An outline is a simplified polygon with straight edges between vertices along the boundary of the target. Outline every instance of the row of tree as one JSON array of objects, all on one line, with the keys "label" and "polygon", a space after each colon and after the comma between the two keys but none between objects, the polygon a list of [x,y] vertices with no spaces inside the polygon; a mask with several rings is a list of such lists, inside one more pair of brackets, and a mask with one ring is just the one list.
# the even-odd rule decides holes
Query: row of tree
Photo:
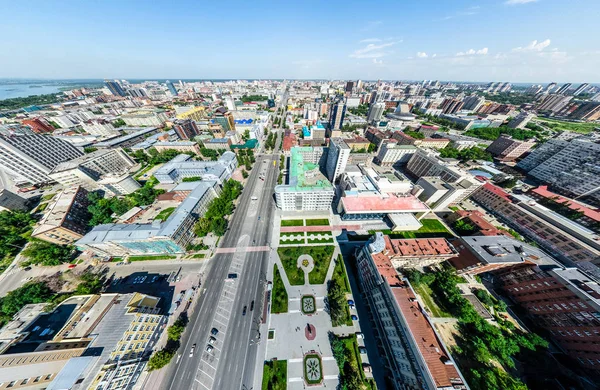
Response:
[{"label": "row of tree", "polygon": [[488,127],[484,128],[476,128],[467,130],[464,134],[470,136],[481,139],[494,141],[502,134],[508,135],[515,139],[520,140],[524,140],[532,138],[536,138],[541,139],[541,135],[537,132],[529,129],[514,129],[507,126],[501,126],[497,128],[492,128]]},{"label": "row of tree", "polygon": [[198,237],[203,237],[212,232],[218,236],[223,236],[227,230],[228,226],[228,221],[225,216],[232,214],[234,209],[233,201],[241,194],[243,188],[241,183],[230,178],[224,185],[220,196],[212,200],[208,207],[206,212],[203,217],[199,219],[195,226],[195,232]]},{"label": "row of tree", "polygon": [[484,149],[476,146],[466,149],[459,150],[448,145],[443,149],[440,150],[440,157],[445,158],[451,158],[458,159],[464,162],[474,160],[481,160],[492,161],[493,159],[490,153]]},{"label": "row of tree", "polygon": [[15,211],[2,211],[0,214],[0,257],[5,258],[8,256],[15,256],[28,241],[28,238],[32,228],[35,223],[35,219],[27,212]]},{"label": "row of tree", "polygon": [[247,171],[252,169],[252,165],[255,163],[254,150],[250,149],[239,149],[237,155],[238,165],[244,165]]}]

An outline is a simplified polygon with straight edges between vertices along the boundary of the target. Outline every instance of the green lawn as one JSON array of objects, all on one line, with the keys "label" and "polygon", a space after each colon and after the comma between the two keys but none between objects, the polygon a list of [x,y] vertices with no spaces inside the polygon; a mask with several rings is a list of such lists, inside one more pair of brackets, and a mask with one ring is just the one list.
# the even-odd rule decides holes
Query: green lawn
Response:
[{"label": "green lawn", "polygon": [[434,301],[432,297],[432,289],[424,283],[422,283],[417,286],[413,285],[412,286],[417,293],[418,293],[421,298],[423,302],[427,307],[431,313],[432,317],[444,317],[448,318],[452,317],[452,315],[442,310]]},{"label": "green lawn", "polygon": [[285,233],[280,233],[280,238],[289,237],[293,237],[300,236],[304,237],[304,232],[290,233],[289,233],[283,232]]},{"label": "green lawn", "polygon": [[169,207],[161,211],[154,219],[157,220],[165,221],[175,210],[177,208],[173,207]]},{"label": "green lawn", "polygon": [[303,285],[305,281],[304,273],[301,268],[297,267],[297,259],[302,253],[298,254],[298,251],[306,247],[291,246],[289,247],[282,247],[278,248],[278,253],[282,263],[288,279],[291,285]]},{"label": "green lawn", "polygon": [[331,260],[334,250],[334,246],[317,246],[313,247],[305,247],[310,249],[308,254],[313,258],[315,262],[315,266],[313,270],[309,273],[309,284],[321,284],[325,283],[326,276]]},{"label": "green lawn", "polygon": [[304,239],[289,239],[287,240],[280,240],[280,245],[293,244],[305,244],[305,243]]},{"label": "green lawn", "polygon": [[195,254],[190,257],[192,258],[196,258],[194,259],[199,258],[197,259],[205,258],[205,254],[199,253],[201,254]]},{"label": "green lawn", "polygon": [[329,224],[329,220],[326,218],[322,219],[307,219],[306,222],[306,226],[328,226]]},{"label": "green lawn", "polygon": [[155,256],[129,256],[128,261],[132,262],[136,261],[157,260],[177,259],[176,258],[176,256],[172,255],[159,255]]},{"label": "green lawn", "polygon": [[347,276],[345,265],[342,258],[341,253],[335,261],[335,266],[333,274],[333,279],[337,281],[338,285],[342,287],[346,293],[350,293],[350,287],[349,282]]},{"label": "green lawn", "polygon": [[277,313],[286,313],[288,310],[288,295],[276,264],[274,266],[273,288],[272,291],[272,303],[271,312],[276,314]]},{"label": "green lawn", "polygon": [[112,257],[110,261],[113,262],[119,262],[123,261],[123,258],[121,257]]},{"label": "green lawn", "polygon": [[51,194],[45,194],[44,197],[43,195],[41,199],[42,203],[44,201],[48,201],[54,198],[55,194],[53,193]]},{"label": "green lawn", "polygon": [[600,127],[600,125],[596,123],[581,123],[560,121],[558,120],[539,117],[535,119],[539,121],[544,125],[558,131],[559,130],[564,130],[581,133],[588,133],[592,132],[596,128]]},{"label": "green lawn", "polygon": [[453,211],[457,211],[461,209],[460,208],[456,206],[449,206],[448,208]]},{"label": "green lawn", "polygon": [[315,267],[309,274],[309,284],[324,284],[326,275],[334,250],[334,246],[295,246],[293,247],[282,247],[278,248],[278,253],[286,272],[291,285],[301,285],[305,284],[304,273],[297,265],[297,259],[304,254],[309,255],[315,260]]},{"label": "green lawn", "polygon": [[273,361],[266,361],[264,365],[263,377],[262,386],[262,390],[287,390],[287,360],[275,360]]},{"label": "green lawn", "polygon": [[281,226],[283,227],[302,226],[303,226],[303,220],[299,219],[301,220],[281,220]]},{"label": "green lawn", "polygon": [[311,239],[309,237],[308,242],[310,244],[322,244],[333,243],[333,238],[327,238],[317,239],[319,238]]},{"label": "green lawn", "polygon": [[[382,230],[381,232],[386,235],[388,235],[392,238],[406,239],[413,238],[449,238],[453,237],[451,233],[447,230],[441,222],[436,219],[422,219],[420,220],[422,227],[416,231],[404,232],[393,232],[390,230]],[[370,234],[374,234],[376,231],[369,231]]]}]

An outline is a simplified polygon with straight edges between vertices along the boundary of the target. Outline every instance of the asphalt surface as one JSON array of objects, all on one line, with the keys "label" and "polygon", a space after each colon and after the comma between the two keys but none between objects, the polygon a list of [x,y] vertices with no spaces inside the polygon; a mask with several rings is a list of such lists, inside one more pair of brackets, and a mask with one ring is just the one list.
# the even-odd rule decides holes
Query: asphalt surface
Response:
[{"label": "asphalt surface", "polygon": [[[219,251],[211,261],[212,265],[201,288],[203,292],[189,319],[189,323],[181,341],[180,357],[167,368],[161,388],[172,390],[185,389],[252,389],[257,358],[258,343],[266,341],[266,334],[259,338],[258,327],[263,312],[266,272],[274,208],[273,190],[279,173],[279,157],[276,153],[259,156],[256,160],[226,233],[221,242]],[[219,329],[212,351],[205,351],[212,327]],[[228,280],[229,273],[237,273],[237,278]],[[194,354],[190,356],[191,346],[196,343]],[[254,300],[254,310],[250,309]]]}]

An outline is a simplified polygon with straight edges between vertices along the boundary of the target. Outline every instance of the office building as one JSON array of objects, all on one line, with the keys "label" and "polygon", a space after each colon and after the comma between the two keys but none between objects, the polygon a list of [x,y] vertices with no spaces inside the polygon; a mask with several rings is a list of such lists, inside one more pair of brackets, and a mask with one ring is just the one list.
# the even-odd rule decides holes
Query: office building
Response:
[{"label": "office building", "polygon": [[535,140],[531,139],[526,141],[513,140],[511,136],[504,135],[500,135],[491,145],[486,148],[487,151],[497,158],[503,161],[513,161],[517,159],[525,153],[535,145]]},{"label": "office building", "polygon": [[237,167],[237,158],[234,152],[227,151],[223,153],[217,161],[202,161],[192,160],[190,156],[185,154],[179,155],[166,163],[154,173],[154,177],[161,183],[180,183],[184,178],[195,177],[202,177],[203,180],[211,180],[216,181],[220,185],[231,178],[232,173]]},{"label": "office building", "polygon": [[21,122],[23,125],[28,126],[33,130],[33,132],[37,134],[50,133],[54,132],[55,128],[45,119],[39,116],[33,118],[25,119]]},{"label": "office building", "polygon": [[28,201],[24,198],[8,190],[4,189],[0,189],[0,212],[5,211],[28,211],[28,206],[27,208]]},{"label": "office building", "polygon": [[320,171],[320,161],[323,155],[323,148],[303,147],[292,147],[289,166],[289,184],[285,185],[277,185],[275,188],[275,195],[278,208],[284,211],[329,211],[334,197],[334,189],[330,182]]},{"label": "office building", "polygon": [[88,195],[88,191],[79,186],[74,186],[68,188],[57,194],[44,211],[44,215],[42,219],[31,234],[32,237],[56,244],[61,245],[66,245],[71,244],[81,238],[89,229],[88,224],[89,214],[86,208],[89,206]]},{"label": "office building", "polygon": [[178,141],[174,142],[164,141],[158,141],[151,146],[159,152],[170,150],[175,150],[181,153],[190,152],[200,156],[200,148],[196,142],[190,141]]},{"label": "office building", "polygon": [[168,80],[167,79],[166,84],[168,89],[172,96],[178,96],[178,93],[173,83]]},{"label": "office building", "polygon": [[586,370],[597,372],[600,368],[600,339],[600,287],[597,282],[576,268],[548,267],[543,269],[535,264],[524,264],[519,266],[495,272],[494,277],[511,299],[525,311],[532,321],[537,326],[545,329],[564,352],[578,363]]},{"label": "office building", "polygon": [[0,332],[0,374],[3,389],[110,389],[121,390],[133,388],[144,369],[166,322],[166,317],[160,314],[159,298],[137,293],[123,294],[81,295],[68,298],[50,312],[45,312],[46,303],[25,305]]},{"label": "office building", "polygon": [[409,173],[418,178],[425,176],[436,176],[448,183],[456,183],[473,176],[452,164],[439,159],[439,153],[430,150],[422,149],[418,149],[416,151],[408,162],[406,168]]},{"label": "office building", "polygon": [[117,80],[113,81],[105,80],[105,84],[107,88],[108,88],[112,95],[121,97],[125,97],[127,95],[126,94],[120,83]]},{"label": "office building", "polygon": [[532,114],[525,111],[524,111],[520,113],[508,123],[509,128],[513,128],[524,129],[531,119],[536,118],[535,114]]},{"label": "office building", "polygon": [[[101,149],[84,155],[72,160],[58,164],[49,174],[51,178],[66,187],[75,186],[81,186],[90,191],[100,189],[99,181],[110,176],[118,176],[125,175],[137,165],[135,161],[128,156],[121,148],[116,149]],[[110,193],[107,195],[126,195],[122,193]],[[139,183],[133,187],[134,191],[139,188]]]},{"label": "office building", "polygon": [[384,235],[385,248],[381,253],[389,258],[394,268],[418,268],[431,266],[442,262],[457,256],[459,254],[452,245],[444,238],[401,239],[392,239],[388,236]]},{"label": "office building", "polygon": [[422,138],[424,139],[415,138],[401,131],[393,132],[392,139],[397,141],[401,145],[413,145],[419,147],[425,148],[442,149],[446,147],[450,142],[450,140],[445,138]]},{"label": "office building", "polygon": [[40,135],[14,135],[10,136],[0,136],[0,168],[12,174],[22,178],[28,181],[32,184],[39,184],[51,181],[49,174],[59,163],[80,157],[84,153],[68,142],[50,136]]},{"label": "office building", "polygon": [[216,124],[220,124],[225,132],[235,130],[235,120],[233,114],[224,107],[219,107],[221,108],[216,109],[210,121],[212,123]]},{"label": "office building", "polygon": [[220,187],[217,181],[204,179],[196,183],[195,187],[185,199],[165,221],[156,220],[151,223],[141,224],[106,224],[97,226],[75,243],[80,250],[89,250],[100,256],[107,257],[133,255],[162,254],[173,253],[185,253],[187,246],[195,239],[194,228],[195,223],[206,211],[211,201],[219,195]]},{"label": "office building", "polygon": [[519,166],[526,170],[530,169],[529,174],[536,179],[549,184],[553,190],[573,197],[586,196],[595,202],[600,202],[600,164],[600,145],[587,137],[580,137],[569,141],[557,140],[550,140],[533,151]]},{"label": "office building", "polygon": [[[472,194],[472,199],[494,214],[500,217],[516,231],[536,242],[543,248],[553,254],[557,259],[569,264],[577,264],[586,269],[598,269],[594,264],[600,263],[600,251],[583,241],[575,237],[574,233],[584,238],[587,233],[561,218],[549,210],[537,210],[534,214],[532,206],[526,207],[530,199],[522,198],[515,198],[500,188],[489,183],[485,184]],[[574,232],[570,234],[563,229],[566,225]],[[543,212],[544,216],[538,216]]]},{"label": "office building", "polygon": [[350,153],[351,149],[342,138],[331,138],[330,140],[327,157],[325,170],[328,178],[332,183],[335,183],[340,175],[344,172]]},{"label": "office building", "polygon": [[353,90],[354,86],[354,82],[352,81],[348,81],[346,84],[345,88],[345,92],[348,94],[351,94]]},{"label": "office building", "polygon": [[356,255],[359,281],[365,302],[370,308],[370,314],[378,342],[380,354],[388,387],[396,390],[413,389],[466,389],[466,383],[447,348],[437,334],[416,297],[409,283],[400,277],[386,252],[388,252],[385,237],[380,233],[376,233],[374,239],[357,251]]},{"label": "office building", "polygon": [[330,130],[338,130],[342,129],[345,115],[346,111],[346,106],[343,101],[339,101],[332,104],[330,108],[329,117],[329,126]]},{"label": "office building", "polygon": [[378,103],[373,103],[369,108],[367,119],[368,123],[376,123],[380,121],[386,109],[385,104],[384,102],[376,102]]},{"label": "office building", "polygon": [[410,159],[417,150],[417,147],[413,145],[401,145],[395,140],[383,141],[375,160],[380,166],[390,166],[403,165],[407,164]]},{"label": "office building", "polygon": [[434,212],[447,210],[449,205],[453,204],[457,204],[463,201],[472,195],[483,183],[474,178],[466,179],[453,183],[447,183],[440,178],[424,176],[420,178],[416,183],[416,187],[421,191],[418,197],[421,201],[425,202]]},{"label": "office building", "polygon": [[200,134],[198,127],[194,121],[189,119],[184,120],[175,120],[173,123],[173,129],[176,133],[179,138],[183,140],[189,140]]},{"label": "office building", "polygon": [[208,149],[217,150],[230,150],[231,148],[232,143],[230,138],[214,138],[203,142],[203,146]]}]

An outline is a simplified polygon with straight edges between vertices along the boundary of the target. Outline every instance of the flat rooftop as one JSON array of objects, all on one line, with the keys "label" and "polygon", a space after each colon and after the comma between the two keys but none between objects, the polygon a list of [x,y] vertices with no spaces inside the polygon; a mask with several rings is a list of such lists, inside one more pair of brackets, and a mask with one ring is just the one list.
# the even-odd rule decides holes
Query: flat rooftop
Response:
[{"label": "flat rooftop", "polygon": [[455,255],[458,253],[451,244],[444,238],[432,238],[410,239],[391,239],[387,234],[384,238],[386,245],[385,251],[383,252],[391,258],[398,257],[433,256],[431,257],[440,256]]},{"label": "flat rooftop", "polygon": [[463,236],[460,239],[470,252],[475,255],[478,259],[487,263],[520,263],[526,261],[530,261],[539,264],[557,265],[556,261],[548,255],[540,250],[534,247],[510,237],[502,235],[497,236]]},{"label": "flat rooftop", "polygon": [[403,196],[398,196],[390,194],[376,196],[346,196],[341,198],[341,202],[346,213],[392,213],[409,212],[413,213],[420,212],[425,212],[429,210],[426,205],[413,195]]}]

